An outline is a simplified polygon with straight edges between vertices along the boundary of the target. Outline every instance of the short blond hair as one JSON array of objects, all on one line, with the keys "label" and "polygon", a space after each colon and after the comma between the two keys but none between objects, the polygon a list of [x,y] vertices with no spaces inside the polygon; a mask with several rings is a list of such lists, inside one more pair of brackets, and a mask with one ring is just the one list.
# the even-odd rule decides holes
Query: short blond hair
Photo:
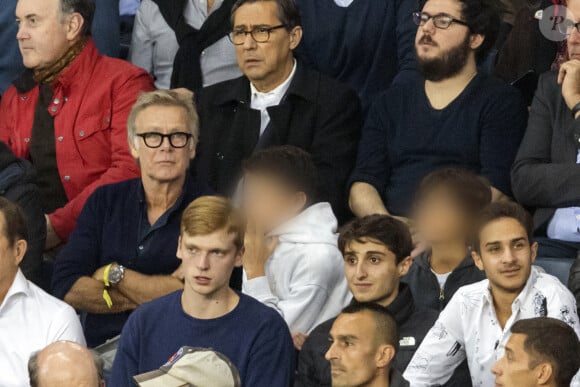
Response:
[{"label": "short blond hair", "polygon": [[138,114],[147,108],[153,106],[159,106],[178,107],[186,110],[187,122],[187,126],[193,137],[194,144],[197,144],[199,137],[199,119],[192,97],[186,94],[171,90],[155,90],[157,91],[148,92],[141,94],[132,108],[127,122],[128,140],[132,144],[135,138],[136,130],[136,121]]},{"label": "short blond hair", "polygon": [[245,231],[245,221],[240,210],[234,207],[231,201],[225,198],[216,196],[203,196],[191,202],[182,214],[181,225],[181,235],[186,234],[189,236],[197,236],[210,234],[220,230],[226,230],[228,234],[235,234],[234,244],[238,250],[242,249],[244,245]]}]

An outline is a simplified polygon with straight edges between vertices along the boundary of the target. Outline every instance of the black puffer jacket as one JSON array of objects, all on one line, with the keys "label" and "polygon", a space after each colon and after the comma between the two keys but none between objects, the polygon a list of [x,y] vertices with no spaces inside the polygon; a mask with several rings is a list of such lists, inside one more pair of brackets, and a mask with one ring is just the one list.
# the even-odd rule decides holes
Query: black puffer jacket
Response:
[{"label": "black puffer jacket", "polygon": [[486,278],[485,273],[476,267],[471,256],[467,255],[460,265],[450,274],[443,289],[440,288],[437,278],[431,269],[429,261],[430,255],[426,253],[416,258],[407,275],[400,280],[408,284],[415,299],[416,304],[439,311],[443,310],[449,301],[458,289],[463,286],[478,282]]},{"label": "black puffer jacket", "polygon": [[28,230],[28,247],[27,252],[20,266],[22,271],[28,280],[40,285],[42,278],[42,264],[43,254],[46,236],[46,223],[44,213],[42,210],[40,193],[34,182],[35,176],[35,171],[31,164],[25,160],[18,159],[4,143],[0,141],[0,195],[13,202],[19,205],[22,209],[26,218]]},{"label": "black puffer jacket", "polygon": [[[401,284],[398,297],[387,308],[394,316],[398,324],[401,344],[393,363],[394,368],[403,373],[423,339],[438,317],[438,312],[430,309],[420,307],[415,304],[409,287],[405,284]],[[309,336],[300,352],[298,370],[295,387],[318,387],[331,386],[330,369],[329,362],[323,357],[330,347],[328,339],[330,330],[335,319],[332,319],[318,326]]]}]

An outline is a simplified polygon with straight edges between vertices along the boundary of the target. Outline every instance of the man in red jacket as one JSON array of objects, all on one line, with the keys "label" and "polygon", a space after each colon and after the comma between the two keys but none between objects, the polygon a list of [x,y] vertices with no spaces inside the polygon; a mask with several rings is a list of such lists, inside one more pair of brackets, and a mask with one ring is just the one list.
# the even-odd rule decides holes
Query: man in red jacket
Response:
[{"label": "man in red jacket", "polygon": [[18,157],[30,160],[38,172],[36,180],[42,194],[44,210],[47,215],[47,250],[65,242],[76,225],[76,219],[89,195],[99,186],[139,176],[139,170],[129,151],[127,138],[126,123],[131,108],[141,91],[153,90],[152,81],[147,73],[125,62],[99,55],[91,37],[90,27],[94,12],[94,3],[88,0],[19,0],[16,9],[16,19],[19,26],[17,37],[26,70],[2,96],[0,111],[0,141],[5,141]]}]

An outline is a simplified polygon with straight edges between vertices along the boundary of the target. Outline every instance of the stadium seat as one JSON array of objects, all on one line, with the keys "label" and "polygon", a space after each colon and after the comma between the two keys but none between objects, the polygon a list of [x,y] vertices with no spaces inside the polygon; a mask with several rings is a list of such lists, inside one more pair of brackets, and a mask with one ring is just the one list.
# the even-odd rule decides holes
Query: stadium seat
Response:
[{"label": "stadium seat", "polygon": [[552,275],[558,278],[565,285],[567,286],[570,269],[575,259],[565,258],[545,258],[537,257],[534,264],[543,268],[547,273]]}]

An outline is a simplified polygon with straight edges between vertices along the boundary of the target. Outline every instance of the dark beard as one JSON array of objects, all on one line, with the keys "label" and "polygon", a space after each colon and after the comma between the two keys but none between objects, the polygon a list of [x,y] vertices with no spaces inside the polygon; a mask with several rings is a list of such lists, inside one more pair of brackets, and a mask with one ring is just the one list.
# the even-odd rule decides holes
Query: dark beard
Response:
[{"label": "dark beard", "polygon": [[[458,45],[444,52],[438,57],[430,59],[424,59],[419,56],[416,49],[416,55],[418,67],[425,79],[434,82],[438,82],[452,77],[458,74],[466,65],[471,49],[469,45],[469,34],[467,34],[465,40]],[[429,40],[431,39],[425,36],[421,40]]]}]

